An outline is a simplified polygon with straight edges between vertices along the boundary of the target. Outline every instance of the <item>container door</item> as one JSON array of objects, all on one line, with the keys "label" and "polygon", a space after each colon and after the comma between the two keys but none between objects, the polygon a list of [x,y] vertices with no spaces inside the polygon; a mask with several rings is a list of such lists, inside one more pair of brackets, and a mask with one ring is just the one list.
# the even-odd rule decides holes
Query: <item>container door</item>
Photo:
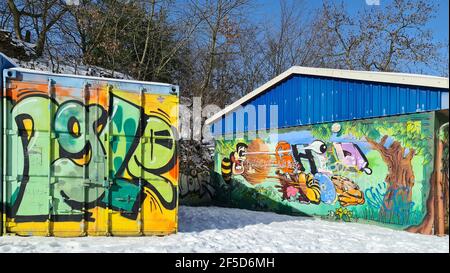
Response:
[{"label": "container door", "polygon": [[109,218],[108,224],[109,232],[113,235],[140,235],[139,220],[138,215],[139,215],[141,200],[141,188],[139,176],[130,171],[129,166],[129,162],[134,162],[136,154],[139,154],[140,137],[142,128],[142,109],[141,105],[142,97],[140,93],[132,93],[116,89],[111,86],[109,95],[110,97],[110,119],[108,124],[109,136],[108,172],[109,186],[106,197],[109,209]]},{"label": "container door", "polygon": [[5,195],[5,185],[4,181],[3,160],[4,159],[3,152],[3,145],[4,141],[5,129],[3,122],[4,117],[3,114],[5,101],[4,100],[5,97],[3,85],[5,77],[2,75],[8,75],[7,69],[15,66],[12,61],[8,59],[5,55],[0,52],[0,99],[1,97],[0,106],[0,127],[1,131],[0,140],[0,218],[0,237],[4,233],[6,214],[6,203],[4,193]]},{"label": "container door", "polygon": [[108,201],[110,209],[110,232],[114,235],[129,235],[160,234],[174,232],[176,228],[177,186],[176,135],[176,118],[170,119],[171,115],[178,115],[162,109],[177,107],[177,100],[167,100],[162,96],[150,94],[143,88],[140,93],[132,93],[114,89],[110,94],[110,102],[112,103],[109,126],[109,153],[108,157],[110,186],[108,192]]},{"label": "container door", "polygon": [[90,153],[89,163],[85,169],[86,174],[85,199],[85,221],[88,225],[87,230],[89,235],[103,235],[108,234],[108,225],[107,221],[108,217],[108,206],[107,197],[109,184],[108,179],[108,163],[107,159],[108,143],[108,113],[107,113],[109,98],[108,89],[103,85],[87,86],[87,92],[86,103],[88,112],[87,117],[86,129],[87,135],[87,143],[89,143]]},{"label": "container door", "polygon": [[[40,82],[28,83],[25,74],[20,82],[13,77],[9,77],[7,81],[5,108],[5,134],[4,161],[8,162],[4,167],[6,211],[7,220],[6,231],[23,235],[53,235],[54,203],[52,189],[57,180],[53,177],[52,166],[57,148],[56,136],[52,130],[53,115],[56,111],[57,107],[54,101],[55,91],[54,83],[42,77]],[[36,85],[36,92],[40,92],[38,96],[27,92],[30,85]]]},{"label": "container door", "polygon": [[88,164],[93,154],[90,144],[90,132],[85,133],[88,127],[89,117],[85,107],[84,91],[83,86],[65,86],[66,81],[57,82],[44,75],[21,73],[20,77],[14,78],[8,78],[8,87],[6,91],[5,138],[4,161],[9,163],[4,167],[6,211],[7,219],[6,231],[23,235],[79,236],[85,234],[85,226],[87,199],[86,189],[90,189]]},{"label": "container door", "polygon": [[68,82],[58,78],[58,81],[50,80],[51,86],[49,104],[50,119],[48,121],[51,129],[50,134],[50,141],[51,145],[46,148],[50,156],[47,162],[48,165],[44,167],[48,172],[49,194],[51,221],[50,235],[59,236],[80,236],[84,235],[84,206],[84,188],[86,184],[86,165],[90,152],[87,144],[87,136],[86,129],[87,115],[84,103],[85,90],[84,85],[80,82],[75,86],[68,86]]},{"label": "container door", "polygon": [[[6,206],[6,218],[5,233],[17,233],[23,235],[31,235],[35,234],[44,235],[51,231],[47,221],[50,217],[49,186],[49,167],[50,156],[49,152],[50,140],[49,105],[48,101],[42,97],[27,97],[19,100],[22,83],[7,76],[6,83],[6,96],[4,102],[5,111],[4,122],[4,148],[3,153],[5,165],[3,170],[4,186],[5,190],[4,194]],[[28,224],[34,222],[37,224]]]},{"label": "container door", "polygon": [[99,211],[105,192],[105,171],[106,163],[105,152],[100,134],[106,128],[106,112],[100,103],[105,101],[101,96],[102,90],[86,82],[79,89],[79,95],[73,100],[66,100],[60,104],[55,115],[54,128],[59,146],[58,159],[53,162],[54,175],[56,180],[52,189],[55,218],[59,229],[54,231],[56,235],[84,236],[88,234],[103,235],[106,231],[105,224],[102,220],[103,213]]},{"label": "container door", "polygon": [[177,228],[178,180],[177,141],[178,103],[178,97],[174,95],[168,95],[146,94],[144,103],[147,115],[146,120],[146,126],[142,137],[140,153],[137,159],[141,178],[144,186],[143,188],[146,198],[142,207],[141,215],[143,226],[143,233],[147,235],[160,234],[166,234],[175,232]]}]

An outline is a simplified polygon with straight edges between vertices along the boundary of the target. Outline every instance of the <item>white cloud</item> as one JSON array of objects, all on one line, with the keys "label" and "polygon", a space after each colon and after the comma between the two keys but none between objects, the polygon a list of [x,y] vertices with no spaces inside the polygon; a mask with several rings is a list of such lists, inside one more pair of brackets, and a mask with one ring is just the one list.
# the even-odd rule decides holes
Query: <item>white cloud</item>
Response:
[{"label": "white cloud", "polygon": [[380,0],[365,0],[367,5],[380,5]]}]

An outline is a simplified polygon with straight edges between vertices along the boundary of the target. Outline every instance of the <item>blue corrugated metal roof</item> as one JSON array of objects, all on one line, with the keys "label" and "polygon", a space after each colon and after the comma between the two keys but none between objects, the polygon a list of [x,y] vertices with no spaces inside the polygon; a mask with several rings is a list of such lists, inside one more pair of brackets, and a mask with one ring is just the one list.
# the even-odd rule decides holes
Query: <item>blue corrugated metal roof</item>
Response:
[{"label": "blue corrugated metal roof", "polygon": [[[236,133],[273,128],[280,128],[329,122],[378,117],[442,109],[442,98],[444,94],[448,94],[448,89],[423,86],[355,80],[350,79],[294,74],[279,82],[245,102],[241,107],[254,106],[257,118],[261,112],[259,106],[263,105],[268,109],[270,105],[278,105],[278,119],[270,121],[268,110],[265,123],[257,120],[249,123],[248,116],[242,108],[233,110],[225,114],[212,124],[213,135]],[[243,128],[239,128],[238,121],[244,120]]]}]

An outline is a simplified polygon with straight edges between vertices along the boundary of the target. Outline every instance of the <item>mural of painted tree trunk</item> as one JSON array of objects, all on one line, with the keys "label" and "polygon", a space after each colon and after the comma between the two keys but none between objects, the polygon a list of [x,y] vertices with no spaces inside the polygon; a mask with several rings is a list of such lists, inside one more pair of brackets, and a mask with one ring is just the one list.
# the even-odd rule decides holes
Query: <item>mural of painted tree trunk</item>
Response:
[{"label": "mural of painted tree trunk", "polygon": [[387,192],[384,198],[384,204],[380,212],[381,216],[385,218],[396,217],[393,214],[394,210],[393,206],[398,206],[397,210],[404,210],[407,214],[411,203],[412,191],[414,184],[414,174],[411,162],[415,154],[415,150],[410,148],[407,153],[405,148],[401,146],[401,142],[395,141],[388,147],[385,147],[388,136],[384,135],[379,143],[378,143],[368,137],[367,140],[372,146],[376,150],[380,153],[388,168],[388,172],[385,181],[388,185]]},{"label": "mural of painted tree trunk", "polygon": [[[448,122],[439,128],[438,142],[435,159],[434,171],[430,180],[431,187],[427,204],[428,213],[424,220],[420,225],[412,226],[406,230],[411,231],[409,232],[428,234],[435,234],[441,236],[448,234],[449,212],[448,214],[449,204],[449,180],[448,157]],[[448,114],[446,119],[448,121]]]}]

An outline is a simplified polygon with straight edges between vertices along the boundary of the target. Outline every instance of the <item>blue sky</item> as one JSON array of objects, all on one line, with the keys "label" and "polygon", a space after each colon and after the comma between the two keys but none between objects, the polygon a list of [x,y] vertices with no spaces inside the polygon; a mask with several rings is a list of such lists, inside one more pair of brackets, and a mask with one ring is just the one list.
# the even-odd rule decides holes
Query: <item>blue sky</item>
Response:
[{"label": "blue sky", "polygon": [[[438,10],[435,18],[430,22],[429,27],[434,30],[436,39],[440,41],[447,41],[449,38],[449,0],[428,0],[438,5]],[[280,15],[280,5],[278,0],[258,0],[258,9],[255,14],[256,20],[263,18],[271,18],[275,24]],[[345,2],[346,6],[351,13],[355,13],[366,8],[379,8],[376,6],[369,6],[366,4],[366,0],[346,0]],[[299,7],[305,4],[311,9],[316,9],[322,6],[323,0],[287,0],[292,3],[298,3]],[[380,7],[382,7],[389,4],[393,0],[378,0],[380,4]],[[376,0],[367,0],[368,2],[378,1]],[[336,0],[339,4],[342,0]]]},{"label": "blue sky", "polygon": [[[280,20],[280,0],[252,0],[251,5],[252,9],[247,16],[249,20],[267,27],[276,26]],[[427,27],[433,31],[435,42],[439,42],[447,44],[449,40],[449,0],[425,0],[433,3],[438,7],[434,18],[431,19]],[[350,14],[355,14],[359,11],[363,11],[366,8],[372,8],[376,9],[385,7],[395,0],[330,0],[339,3],[343,1]],[[285,0],[289,2],[289,6],[297,7],[306,10],[305,15],[313,15],[314,10],[316,10],[320,8],[325,0]],[[434,75],[440,75],[441,72],[436,71],[424,66],[425,67],[418,67],[420,73]],[[378,1],[380,5],[367,5],[367,2],[376,2]],[[175,0],[179,3],[186,3],[185,0]],[[448,47],[446,51],[441,53],[448,55]]]},{"label": "blue sky", "polygon": [[[449,42],[449,0],[426,0],[432,2],[438,7],[434,18],[429,23],[427,27],[433,30],[434,34],[434,40],[438,42],[445,43]],[[256,8],[251,19],[268,25],[275,25],[279,22],[280,12],[280,4],[279,0],[256,0]],[[351,14],[355,14],[359,11],[362,11],[366,8],[383,8],[394,0],[344,0],[346,7]],[[286,0],[295,6],[296,5],[300,8],[308,10],[305,14],[312,14],[312,11],[321,7],[324,1],[325,0]],[[424,66],[422,73],[427,74],[435,74],[435,72]],[[380,6],[372,5],[367,5],[366,2],[379,2]],[[330,0],[339,3],[343,2],[341,0]]]}]

